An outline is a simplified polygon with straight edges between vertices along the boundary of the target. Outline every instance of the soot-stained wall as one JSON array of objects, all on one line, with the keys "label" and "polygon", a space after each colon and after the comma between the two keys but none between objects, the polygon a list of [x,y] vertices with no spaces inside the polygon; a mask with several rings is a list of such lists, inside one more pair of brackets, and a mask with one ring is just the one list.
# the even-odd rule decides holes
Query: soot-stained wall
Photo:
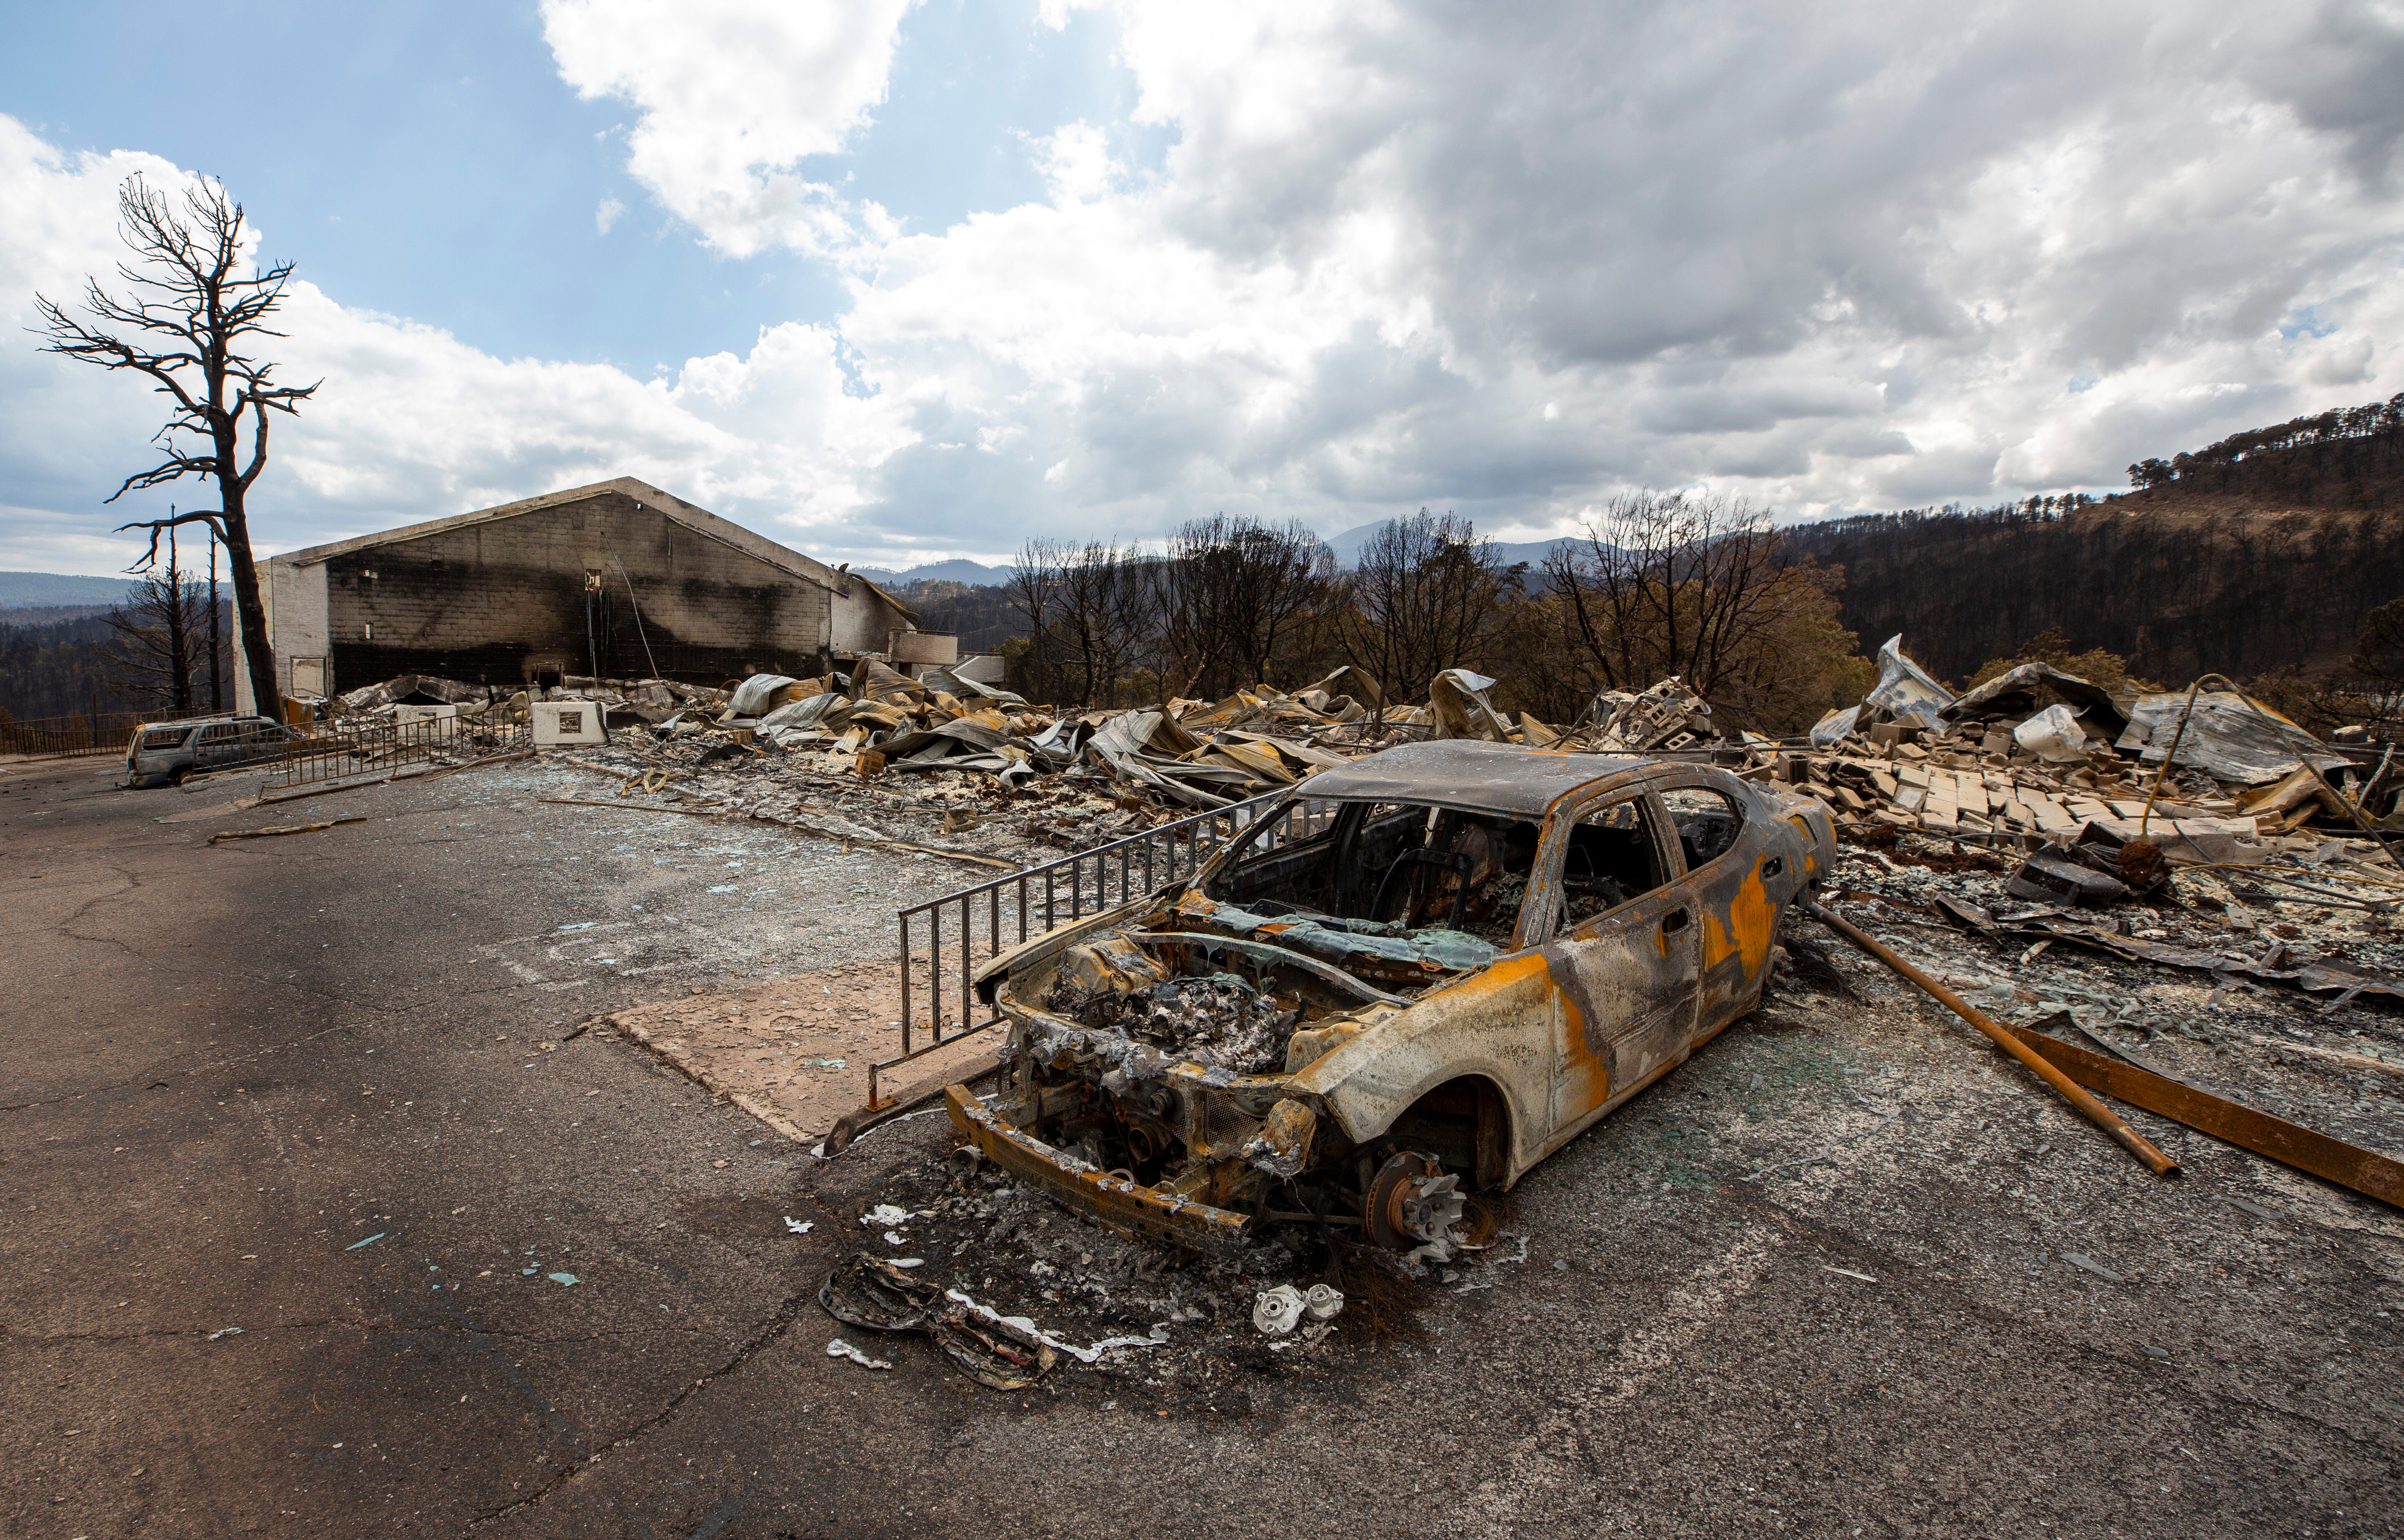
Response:
[{"label": "soot-stained wall", "polygon": [[[338,689],[412,673],[516,688],[539,671],[619,677],[663,676],[708,685],[759,671],[808,673],[832,640],[829,590],[678,523],[629,495],[612,493],[336,556],[325,562],[328,644]],[[599,591],[588,593],[588,574],[600,574]]]}]

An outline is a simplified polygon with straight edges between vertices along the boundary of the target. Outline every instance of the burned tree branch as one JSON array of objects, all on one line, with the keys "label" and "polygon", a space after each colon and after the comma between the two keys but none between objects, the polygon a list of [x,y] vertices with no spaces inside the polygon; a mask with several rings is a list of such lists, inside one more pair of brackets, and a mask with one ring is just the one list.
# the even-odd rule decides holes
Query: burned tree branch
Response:
[{"label": "burned tree branch", "polygon": [[220,544],[227,538],[221,513],[217,510],[195,510],[161,519],[132,521],[119,526],[111,533],[121,533],[132,530],[148,531],[148,548],[144,557],[128,566],[127,571],[136,573],[147,571],[155,564],[158,555],[157,546],[161,534],[180,526],[196,523],[206,524]]},{"label": "burned tree branch", "polygon": [[[88,279],[83,306],[91,319],[78,318],[47,297],[35,297],[45,350],[103,368],[142,375],[172,401],[166,421],[153,439],[162,453],[158,464],[129,476],[105,502],[195,476],[217,483],[220,506],[217,510],[131,521],[119,530],[148,529],[151,542],[136,571],[155,563],[159,532],[203,521],[227,548],[251,696],[258,710],[277,712],[280,695],[246,518],[245,497],[267,464],[270,410],[296,415],[323,382],[298,387],[275,382],[273,363],[245,353],[249,339],[283,337],[266,324],[283,302],[292,265],[258,266],[249,256],[244,212],[217,183],[203,179],[186,188],[180,205],[135,174],[119,189],[119,233],[135,259],[117,266],[127,297],[116,297]],[[241,443],[245,417],[250,423],[248,450]]]}]

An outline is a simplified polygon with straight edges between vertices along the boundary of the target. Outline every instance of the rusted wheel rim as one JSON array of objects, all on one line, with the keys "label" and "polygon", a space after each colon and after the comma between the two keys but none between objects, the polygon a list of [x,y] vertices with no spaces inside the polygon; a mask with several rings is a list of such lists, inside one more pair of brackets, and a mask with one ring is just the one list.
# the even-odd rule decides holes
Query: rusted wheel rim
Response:
[{"label": "rusted wheel rim", "polygon": [[1433,1177],[1441,1172],[1441,1164],[1433,1158],[1417,1152],[1402,1151],[1391,1157],[1377,1172],[1372,1183],[1367,1206],[1373,1240],[1381,1246],[1395,1250],[1409,1250],[1422,1242],[1405,1228],[1403,1205],[1416,1181]]}]

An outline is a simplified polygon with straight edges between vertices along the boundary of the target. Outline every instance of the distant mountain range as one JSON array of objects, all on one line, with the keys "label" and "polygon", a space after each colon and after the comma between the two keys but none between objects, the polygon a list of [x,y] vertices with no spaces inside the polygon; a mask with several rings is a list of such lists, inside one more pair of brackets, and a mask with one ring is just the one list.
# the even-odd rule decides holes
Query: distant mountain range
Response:
[{"label": "distant mountain range", "polygon": [[[1494,549],[1498,559],[1505,567],[1525,562],[1532,570],[1540,567],[1547,555],[1558,546],[1573,543],[1577,537],[1560,537],[1550,541],[1516,543],[1495,541]],[[1324,540],[1343,567],[1349,569],[1357,565],[1360,548],[1395,520],[1359,526]]]},{"label": "distant mountain range", "polygon": [[988,566],[963,558],[917,566],[902,572],[873,566],[853,566],[849,570],[884,588],[895,588],[924,581],[947,581],[977,586],[999,585],[1010,581],[1013,570],[1007,566]]},{"label": "distant mountain range", "polygon": [[68,605],[113,604],[122,600],[134,583],[128,578],[0,571],[0,610]]},{"label": "distant mountain range", "polygon": [[[850,570],[885,588],[899,588],[924,581],[951,581],[975,586],[1005,585],[1012,579],[1012,569],[1005,565],[985,565],[962,558],[897,571],[874,566],[854,566]],[[1340,566],[1349,569],[1357,564],[1360,548],[1391,520],[1360,526],[1325,539]],[[1505,566],[1525,562],[1531,569],[1540,568],[1548,552],[1571,537],[1552,541],[1494,544],[1498,558]]]}]

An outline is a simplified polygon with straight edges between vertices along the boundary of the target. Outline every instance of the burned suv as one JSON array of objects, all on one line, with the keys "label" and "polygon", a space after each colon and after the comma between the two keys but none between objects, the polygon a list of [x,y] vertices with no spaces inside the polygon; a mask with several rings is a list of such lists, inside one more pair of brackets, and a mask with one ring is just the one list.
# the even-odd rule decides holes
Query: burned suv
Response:
[{"label": "burned suv", "polygon": [[286,751],[286,745],[303,737],[299,731],[259,715],[219,715],[181,721],[147,723],[137,727],[129,740],[126,757],[127,784],[133,787],[179,783],[188,776],[279,758]]},{"label": "burned suv", "polygon": [[1312,776],[1186,883],[1038,937],[985,964],[976,985],[1010,1022],[1007,1089],[988,1102],[956,1085],[946,1099],[958,1131],[998,1162],[1112,1228],[1198,1250],[1229,1248],[1259,1219],[1334,1223],[1418,1256],[1442,1259],[1455,1242],[1463,1184],[1502,1188],[1757,1004],[1782,909],[1833,862],[1833,827],[1820,804],[1707,766],[1450,741],[1401,746]]}]

